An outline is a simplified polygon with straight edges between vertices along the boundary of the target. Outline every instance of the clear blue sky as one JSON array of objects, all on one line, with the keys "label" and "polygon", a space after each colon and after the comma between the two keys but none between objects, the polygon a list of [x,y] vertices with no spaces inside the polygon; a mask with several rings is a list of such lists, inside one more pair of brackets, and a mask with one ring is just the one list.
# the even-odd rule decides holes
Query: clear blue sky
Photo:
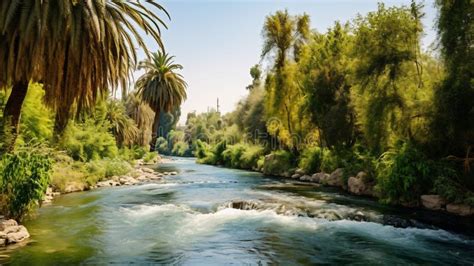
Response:
[{"label": "clear blue sky", "polygon": [[[249,0],[213,0],[166,0],[160,2],[171,15],[171,19],[168,23],[168,30],[163,30],[162,35],[167,52],[176,56],[176,62],[185,66],[182,72],[188,84],[188,99],[183,105],[180,123],[184,124],[188,112],[196,111],[201,112],[206,111],[208,107],[215,107],[217,96],[220,101],[221,111],[225,113],[233,110],[237,102],[247,93],[245,88],[251,81],[249,74],[249,67],[259,62],[262,43],[261,31],[265,16],[278,10],[287,8],[291,14],[301,14],[305,12],[311,16],[311,27],[320,32],[324,32],[337,20],[344,22],[354,18],[358,13],[363,14],[377,9],[377,1],[367,0],[295,0],[291,1]],[[426,35],[423,40],[425,48],[434,41],[436,34],[434,27],[436,12],[432,1],[426,0],[424,11],[426,15],[423,21]],[[410,0],[383,1],[388,6],[405,4],[410,5]],[[149,48],[153,49],[157,46],[148,39]]]}]

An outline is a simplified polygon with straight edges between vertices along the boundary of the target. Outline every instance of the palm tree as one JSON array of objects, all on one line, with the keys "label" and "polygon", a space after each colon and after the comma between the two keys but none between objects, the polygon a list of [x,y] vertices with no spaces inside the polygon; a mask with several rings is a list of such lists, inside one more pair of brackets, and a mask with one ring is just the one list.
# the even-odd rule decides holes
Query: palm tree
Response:
[{"label": "palm tree", "polygon": [[[104,94],[109,87],[113,90],[119,86],[126,89],[129,77],[136,64],[136,46],[142,47],[148,55],[146,46],[140,35],[139,31],[150,34],[163,50],[160,34],[160,26],[166,27],[163,21],[153,12],[147,6],[163,11],[169,19],[169,15],[163,7],[152,0],[146,0],[147,5],[133,1],[111,0],[90,0],[86,1],[68,0],[55,1],[37,0],[11,0],[9,1],[0,1],[0,88],[13,88],[4,110],[3,124],[12,126],[13,139],[7,146],[6,150],[12,150],[16,138],[22,105],[30,82],[41,82],[45,91],[44,102],[56,112],[55,132],[60,132],[64,129],[70,116],[84,108],[91,107],[99,96]],[[4,128],[0,131],[4,134],[8,129]]]},{"label": "palm tree", "polygon": [[137,80],[136,85],[140,97],[144,102],[148,103],[155,113],[152,131],[152,139],[150,145],[151,151],[155,151],[155,143],[158,135],[160,114],[162,111],[169,112],[175,107],[180,105],[186,98],[186,89],[187,85],[182,75],[175,72],[183,67],[179,64],[175,64],[173,60],[174,56],[169,56],[167,53],[159,52],[153,54],[151,58],[150,58],[139,63],[139,69],[144,69],[145,73]]},{"label": "palm tree", "polygon": [[127,115],[133,119],[138,128],[138,133],[134,142],[134,144],[142,146],[150,145],[149,144],[151,140],[152,132],[152,128],[155,114],[148,104],[144,103],[135,93],[132,93],[127,96],[125,103],[126,107]]},{"label": "palm tree", "polygon": [[139,130],[134,120],[127,115],[126,108],[123,101],[113,99],[109,99],[106,103],[106,119],[110,124],[112,133],[116,139],[117,143],[120,147],[126,146],[130,147],[135,141],[139,133]]}]

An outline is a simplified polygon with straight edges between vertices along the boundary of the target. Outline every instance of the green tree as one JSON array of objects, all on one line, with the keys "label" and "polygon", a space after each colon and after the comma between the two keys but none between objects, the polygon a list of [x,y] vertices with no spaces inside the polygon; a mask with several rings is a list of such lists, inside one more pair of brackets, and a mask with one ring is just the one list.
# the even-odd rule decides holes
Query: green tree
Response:
[{"label": "green tree", "polygon": [[152,131],[152,139],[150,143],[151,151],[155,151],[155,144],[157,139],[161,112],[169,112],[174,108],[181,105],[181,104],[186,98],[186,89],[187,85],[181,74],[177,73],[177,71],[182,69],[181,64],[176,64],[173,60],[174,56],[171,56],[166,53],[159,52],[153,54],[151,58],[140,62],[139,69],[144,69],[145,73],[138,79],[136,85],[138,94],[143,101],[149,104],[155,113],[155,116]]},{"label": "green tree", "polygon": [[[12,135],[17,136],[21,110],[30,82],[41,82],[45,91],[45,103],[56,112],[55,132],[63,132],[73,107],[78,111],[95,103],[97,98],[111,87],[116,88],[120,83],[125,90],[136,60],[136,44],[146,50],[146,46],[137,31],[140,29],[151,35],[156,42],[162,46],[159,25],[166,26],[156,14],[140,3],[117,0],[108,1],[104,0],[78,1],[74,0],[54,1],[0,1],[0,88],[13,88],[4,109],[2,134],[11,127]],[[147,1],[148,4],[167,13],[162,6],[151,1]],[[3,150],[12,150],[16,136],[11,141]]]},{"label": "green tree", "polygon": [[305,82],[304,89],[307,96],[304,110],[310,112],[312,121],[320,130],[321,145],[330,146],[328,147],[345,145],[350,146],[355,142],[355,115],[350,105],[350,91],[352,87],[350,80],[351,68],[350,50],[352,46],[352,38],[350,34],[348,25],[343,26],[338,21],[333,28],[329,30],[327,34],[316,36],[311,46],[311,51],[309,59],[301,61],[305,72]]},{"label": "green tree", "polygon": [[470,163],[474,162],[473,156],[468,154],[473,151],[474,143],[474,59],[473,47],[474,25],[473,19],[474,13],[474,6],[471,0],[462,0],[458,1],[450,0],[439,0],[435,2],[439,9],[438,26],[442,55],[446,69],[446,77],[437,88],[435,92],[435,105],[436,109],[432,127],[434,134],[435,142],[432,146],[437,147],[436,153],[442,156],[451,155],[458,157],[466,158],[465,165],[468,169]]}]

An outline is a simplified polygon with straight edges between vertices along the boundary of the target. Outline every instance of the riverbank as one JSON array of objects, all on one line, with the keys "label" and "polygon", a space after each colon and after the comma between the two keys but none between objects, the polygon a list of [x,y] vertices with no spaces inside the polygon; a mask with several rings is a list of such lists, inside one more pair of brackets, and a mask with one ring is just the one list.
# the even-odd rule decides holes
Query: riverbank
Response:
[{"label": "riverbank", "polygon": [[[337,187],[354,195],[374,198],[378,200],[382,200],[381,193],[377,188],[377,185],[374,179],[369,177],[365,171],[360,171],[355,175],[345,176],[344,168],[338,168],[333,171],[327,173],[323,171],[314,173],[307,173],[304,169],[298,168],[284,169],[284,171],[274,171],[274,169],[281,169],[281,166],[277,167],[272,167],[281,163],[275,154],[270,154],[263,157],[257,165],[245,170],[250,170],[273,176],[328,186],[333,187]],[[442,212],[460,216],[474,216],[474,207],[466,204],[450,202],[441,196],[436,194],[422,194],[418,200],[407,202],[401,202],[400,206],[411,208],[424,208],[433,211]],[[232,167],[230,168],[243,169],[239,167]],[[201,164],[207,162],[201,160]],[[229,168],[229,165],[224,166]]]}]

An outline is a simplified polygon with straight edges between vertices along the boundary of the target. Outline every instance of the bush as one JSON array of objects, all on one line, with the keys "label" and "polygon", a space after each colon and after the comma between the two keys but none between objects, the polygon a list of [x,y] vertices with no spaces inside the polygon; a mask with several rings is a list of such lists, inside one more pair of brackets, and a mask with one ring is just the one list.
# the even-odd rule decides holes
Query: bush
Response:
[{"label": "bush", "polygon": [[240,165],[240,159],[245,150],[245,145],[241,144],[237,144],[235,145],[231,145],[227,146],[227,148],[222,154],[223,159],[224,163],[225,166],[233,168],[241,168]]},{"label": "bush", "polygon": [[155,162],[157,160],[158,154],[155,152],[147,152],[143,157],[143,161],[146,163]]},{"label": "bush", "polygon": [[84,161],[97,160],[103,158],[115,158],[118,154],[118,148],[117,148],[114,136],[108,131],[109,126],[107,122],[95,123],[97,122],[91,119],[86,119],[85,123],[70,123],[66,129],[60,142],[60,146],[65,149],[70,156],[74,159]]},{"label": "bush", "polygon": [[397,148],[384,153],[378,161],[377,169],[377,189],[379,190],[382,201],[388,203],[407,203],[409,204],[418,202],[420,196],[431,189],[432,185],[432,180],[436,173],[434,163],[426,158],[422,153],[406,142]]},{"label": "bush", "polygon": [[328,149],[323,149],[322,154],[321,170],[327,173],[330,173],[336,169],[341,166],[341,164],[338,156],[335,151],[332,151]]},{"label": "bush", "polygon": [[241,156],[240,161],[240,168],[245,169],[250,169],[259,168],[258,163],[259,159],[261,158],[264,153],[264,149],[262,146],[254,145],[250,145],[245,148],[245,150]]},{"label": "bush", "polygon": [[3,213],[8,217],[20,220],[33,209],[43,197],[50,181],[50,175],[52,167],[52,162],[47,154],[38,151],[24,150],[13,154],[5,154],[2,159],[0,187],[1,188]]},{"label": "bush", "polygon": [[172,150],[172,154],[176,156],[185,156],[188,154],[189,146],[188,144],[183,141],[179,141],[175,143]]},{"label": "bush", "polygon": [[169,145],[167,140],[163,137],[159,137],[156,141],[156,142],[155,146],[157,150],[160,154],[167,155],[169,154]]},{"label": "bush", "polygon": [[290,169],[294,167],[294,156],[290,152],[282,150],[278,150],[273,152],[267,156],[264,160],[263,167],[262,166],[264,174],[275,175],[280,175],[284,173],[284,172],[288,172]]},{"label": "bush", "polygon": [[323,159],[323,153],[320,147],[312,147],[304,150],[303,151],[299,161],[299,168],[303,169],[306,173],[315,173],[320,171],[321,170],[321,166]]}]

